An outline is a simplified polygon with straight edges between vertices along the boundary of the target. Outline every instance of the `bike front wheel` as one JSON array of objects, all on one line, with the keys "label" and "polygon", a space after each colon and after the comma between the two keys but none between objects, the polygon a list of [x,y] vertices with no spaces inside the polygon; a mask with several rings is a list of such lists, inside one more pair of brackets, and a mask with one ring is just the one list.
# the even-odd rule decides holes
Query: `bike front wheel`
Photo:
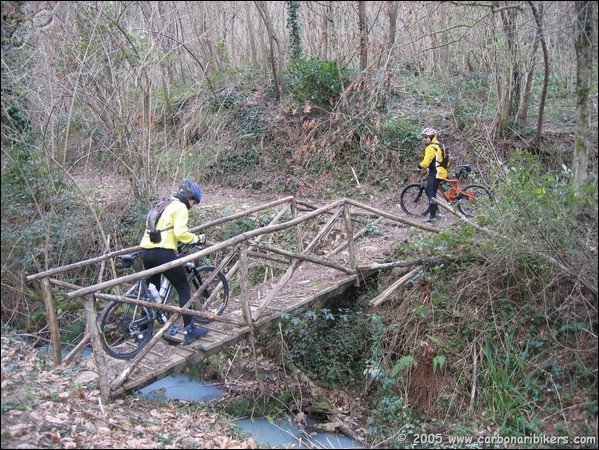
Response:
[{"label": "bike front wheel", "polygon": [[[201,266],[194,269],[188,276],[188,280],[190,284],[192,292],[192,297],[201,287],[201,292],[198,300],[194,302],[193,309],[207,313],[216,316],[220,316],[226,308],[229,298],[229,287],[228,282],[224,273],[219,271],[214,275],[215,267],[211,266]],[[198,318],[197,317],[193,320],[198,323],[209,323],[210,319]]]},{"label": "bike front wheel", "polygon": [[493,201],[493,194],[486,188],[479,185],[468,185],[458,195],[458,208],[462,214],[468,217],[473,217],[480,211],[492,205]]},{"label": "bike front wheel", "polygon": [[420,184],[413,183],[407,186],[400,192],[400,206],[405,213],[411,216],[425,216],[429,211],[430,206],[429,204],[429,200],[425,192],[425,188]]},{"label": "bike front wheel", "polygon": [[105,351],[111,356],[118,359],[131,359],[139,353],[152,337],[154,328],[154,321],[150,311],[146,308],[140,306],[117,301],[110,301],[102,311],[99,318],[99,326],[102,345]]}]

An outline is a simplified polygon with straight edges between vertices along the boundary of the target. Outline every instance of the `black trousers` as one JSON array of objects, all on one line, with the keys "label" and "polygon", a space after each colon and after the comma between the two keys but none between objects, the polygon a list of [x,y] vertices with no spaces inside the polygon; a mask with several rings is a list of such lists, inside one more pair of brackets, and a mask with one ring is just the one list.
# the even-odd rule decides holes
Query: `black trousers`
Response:
[{"label": "black trousers", "polygon": [[429,216],[431,219],[437,217],[438,205],[431,200],[436,197],[436,194],[440,185],[440,180],[434,175],[429,174],[427,179],[427,183],[425,191],[426,194],[429,199],[429,207],[430,205]]},{"label": "black trousers", "polygon": [[[174,268],[166,270],[165,272],[153,275],[148,278],[148,283],[153,283],[159,290],[160,286],[162,273],[167,278],[178,293],[179,300],[179,304],[182,308],[188,302],[191,297],[191,291],[189,283],[187,281],[187,276],[183,266],[179,266]],[[144,249],[142,255],[143,264],[145,269],[150,269],[174,260],[178,259],[176,252],[174,250],[161,248]],[[186,326],[192,323],[192,316],[187,315],[183,315],[184,326]]]}]

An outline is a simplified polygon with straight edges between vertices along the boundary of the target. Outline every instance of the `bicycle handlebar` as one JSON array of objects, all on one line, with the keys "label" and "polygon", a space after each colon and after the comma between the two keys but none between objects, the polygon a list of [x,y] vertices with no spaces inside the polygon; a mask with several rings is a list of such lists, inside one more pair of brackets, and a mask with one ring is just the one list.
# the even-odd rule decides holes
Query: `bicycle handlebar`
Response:
[{"label": "bicycle handlebar", "polygon": [[193,244],[187,244],[180,242],[177,245],[177,252],[180,253],[186,247],[194,247],[200,249],[201,249],[205,246],[202,244],[197,243]]}]

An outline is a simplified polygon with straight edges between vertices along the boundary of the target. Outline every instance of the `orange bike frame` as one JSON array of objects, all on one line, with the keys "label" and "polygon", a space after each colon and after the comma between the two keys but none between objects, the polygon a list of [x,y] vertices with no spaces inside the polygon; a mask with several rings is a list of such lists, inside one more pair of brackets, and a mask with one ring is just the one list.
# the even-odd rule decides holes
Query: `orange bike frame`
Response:
[{"label": "orange bike frame", "polygon": [[446,200],[451,203],[451,202],[455,201],[458,197],[465,198],[470,201],[472,201],[476,198],[474,193],[465,191],[460,188],[460,179],[451,179],[447,178],[440,183],[446,183],[450,187],[449,191],[444,191],[440,185],[438,192],[441,192]]}]

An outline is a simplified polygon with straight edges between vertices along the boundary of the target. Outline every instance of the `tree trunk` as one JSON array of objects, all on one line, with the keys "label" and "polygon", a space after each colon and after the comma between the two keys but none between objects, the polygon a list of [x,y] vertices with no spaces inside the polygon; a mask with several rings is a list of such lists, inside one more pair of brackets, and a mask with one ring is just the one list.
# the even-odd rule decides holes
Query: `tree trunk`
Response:
[{"label": "tree trunk", "polygon": [[576,29],[575,44],[577,63],[576,90],[577,107],[576,114],[576,129],[575,146],[572,166],[574,182],[579,183],[586,180],[589,161],[590,143],[589,97],[591,92],[592,72],[593,63],[592,59],[593,9],[594,3],[586,1],[575,1],[576,22],[575,31]]},{"label": "tree trunk", "polygon": [[[530,62],[530,66],[525,76],[525,80],[524,91],[522,99],[520,111],[517,120],[521,123],[526,124],[528,117],[528,111],[530,104],[531,91],[534,77],[536,62],[536,54],[538,50],[540,40],[537,33],[537,39],[535,39],[531,53]],[[543,15],[543,3],[539,1],[539,7],[538,11],[541,18]]]},{"label": "tree trunk", "polygon": [[383,107],[386,105],[388,95],[390,94],[394,68],[396,59],[395,54],[397,50],[395,46],[397,27],[398,8],[399,6],[398,2],[390,1],[389,3],[389,34],[387,47],[388,59],[385,68],[384,88],[381,97],[381,102],[380,106]]},{"label": "tree trunk", "polygon": [[302,58],[302,54],[299,18],[300,1],[287,1],[287,14],[288,12],[287,24],[290,30],[290,37],[289,35],[291,59],[293,63]]},{"label": "tree trunk", "polygon": [[247,26],[249,38],[250,52],[251,58],[250,60],[252,69],[256,70],[260,68],[259,67],[257,56],[256,38],[255,36],[252,18],[251,16],[249,3],[245,2],[245,7],[247,22]]},{"label": "tree trunk", "polygon": [[166,114],[168,118],[172,118],[174,115],[174,110],[172,102],[171,97],[169,86],[170,86],[169,80],[169,69],[164,67],[161,70],[161,80],[165,104]]},{"label": "tree trunk", "polygon": [[322,18],[321,44],[321,58],[326,61],[329,57],[329,47],[328,45],[330,37],[329,36],[329,23],[333,24],[332,4],[331,0],[324,3],[324,12]]},{"label": "tree trunk", "polygon": [[359,25],[360,47],[360,70],[365,71],[368,66],[368,34],[366,12],[366,1],[358,1]]},{"label": "tree trunk", "polygon": [[[269,39],[269,55],[275,88],[275,96],[277,100],[280,100],[282,94],[282,90],[278,64],[280,53],[279,44],[275,33],[273,24],[269,14],[267,6],[264,1],[254,1],[255,4],[266,27]],[[275,44],[277,48],[277,55],[275,55]]]},{"label": "tree trunk", "polygon": [[534,75],[535,63],[535,56],[539,45],[539,41],[535,40],[531,54],[532,55],[530,69],[527,71],[525,79],[525,85],[522,103],[520,113],[518,120],[523,123],[527,122],[528,110],[530,103],[530,98]]},{"label": "tree trunk", "polygon": [[[209,30],[213,24],[207,24],[206,22],[209,12],[204,9],[208,7],[204,4],[207,2],[190,2],[185,3],[190,17],[197,17],[197,19],[192,21],[193,26],[196,36],[196,38],[201,45],[204,54],[203,63],[203,71],[205,76],[207,77],[212,73],[219,68],[219,64],[216,51],[212,39],[208,36]],[[193,12],[198,9],[197,13]]]},{"label": "tree trunk", "polygon": [[544,108],[548,90],[549,70],[549,59],[548,52],[542,28],[542,18],[532,1],[529,1],[528,3],[532,11],[535,20],[536,26],[537,41],[541,42],[543,52],[544,72],[544,80],[542,93],[540,101],[537,125],[536,144],[540,150],[541,142],[541,136],[543,120]]},{"label": "tree trunk", "polygon": [[389,1],[389,29],[388,50],[390,54],[390,59],[392,62],[395,58],[395,46],[397,27],[397,23],[399,3],[395,1]]},{"label": "tree trunk", "polygon": [[507,85],[503,93],[503,97],[500,101],[500,108],[498,112],[499,117],[498,126],[498,132],[500,136],[504,134],[509,123],[515,116],[515,111],[519,110],[517,106],[519,101],[517,93],[519,92],[519,85],[521,78],[517,60],[518,46],[516,39],[516,34],[517,10],[513,9],[505,9],[500,11],[500,15],[507,44],[507,54],[508,74]]}]

